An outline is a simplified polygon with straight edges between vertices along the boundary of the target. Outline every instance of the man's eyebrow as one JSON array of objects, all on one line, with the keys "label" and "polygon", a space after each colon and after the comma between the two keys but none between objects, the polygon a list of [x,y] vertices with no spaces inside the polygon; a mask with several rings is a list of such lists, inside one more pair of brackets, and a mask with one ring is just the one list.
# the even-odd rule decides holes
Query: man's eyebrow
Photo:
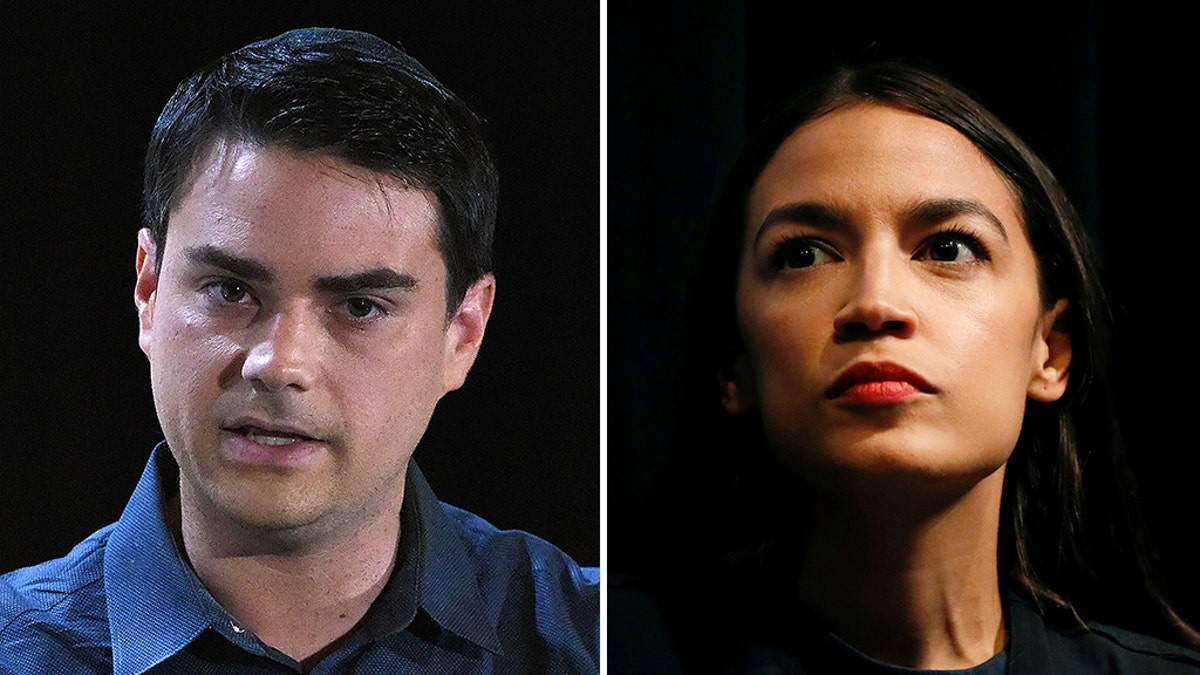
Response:
[{"label": "man's eyebrow", "polygon": [[765,217],[755,237],[755,245],[757,245],[763,234],[773,226],[780,223],[788,223],[812,226],[818,228],[832,230],[844,228],[849,221],[849,216],[839,209],[833,206],[818,202],[807,201],[781,205],[772,209]]},{"label": "man's eyebrow", "polygon": [[246,281],[269,282],[273,280],[274,276],[265,264],[255,260],[236,256],[213,245],[205,245],[185,248],[182,255],[194,264],[215,267],[231,273]]},{"label": "man's eyebrow", "polygon": [[982,203],[973,199],[959,198],[944,198],[921,201],[910,208],[905,215],[905,221],[920,224],[934,224],[946,221],[959,216],[977,216],[993,227],[1004,240],[1008,242],[1008,235],[1004,226],[997,216]]},{"label": "man's eyebrow", "polygon": [[398,289],[409,290],[417,287],[419,281],[411,275],[384,267],[380,267],[360,272],[340,275],[318,277],[313,282],[313,286],[321,291],[332,294],[347,294],[369,289]]}]

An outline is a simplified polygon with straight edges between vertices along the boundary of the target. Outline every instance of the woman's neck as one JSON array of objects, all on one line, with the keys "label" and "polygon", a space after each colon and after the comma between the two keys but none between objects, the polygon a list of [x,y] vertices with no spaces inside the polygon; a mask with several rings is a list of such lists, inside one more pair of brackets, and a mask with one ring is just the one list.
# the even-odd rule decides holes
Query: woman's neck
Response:
[{"label": "woman's neck", "polygon": [[937,669],[967,668],[984,662],[1003,648],[1006,638],[997,569],[997,548],[1001,491],[1004,474],[1003,467],[965,491],[935,500],[914,498],[920,491],[897,487],[889,489],[875,485],[847,500],[819,499],[812,504],[803,541],[799,578],[800,601],[839,636],[867,655],[887,663],[914,668]]}]

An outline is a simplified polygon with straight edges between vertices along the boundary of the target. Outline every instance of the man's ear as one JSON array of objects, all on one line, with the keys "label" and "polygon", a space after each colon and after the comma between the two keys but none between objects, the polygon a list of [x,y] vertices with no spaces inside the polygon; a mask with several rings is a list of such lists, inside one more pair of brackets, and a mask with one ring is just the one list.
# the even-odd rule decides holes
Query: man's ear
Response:
[{"label": "man's ear", "polygon": [[134,300],[139,319],[139,346],[149,356],[158,280],[157,251],[154,237],[149,228],[142,228],[138,234],[138,244],[136,258],[136,278]]},{"label": "man's ear", "polygon": [[754,408],[757,404],[756,390],[745,354],[736,357],[727,367],[719,369],[717,376],[721,394],[721,403],[725,410],[731,414],[741,414]]},{"label": "man's ear", "polygon": [[1068,383],[1069,369],[1072,356],[1072,347],[1064,314],[1068,307],[1068,299],[1059,299],[1052,308],[1043,313],[1038,328],[1039,332],[1034,349],[1031,377],[1028,388],[1028,395],[1031,399],[1042,402],[1051,402],[1059,400],[1065,392]]},{"label": "man's ear", "polygon": [[492,307],[495,293],[495,277],[489,272],[476,280],[466,292],[461,303],[450,320],[447,328],[444,361],[444,391],[455,390],[462,386],[480,348]]}]

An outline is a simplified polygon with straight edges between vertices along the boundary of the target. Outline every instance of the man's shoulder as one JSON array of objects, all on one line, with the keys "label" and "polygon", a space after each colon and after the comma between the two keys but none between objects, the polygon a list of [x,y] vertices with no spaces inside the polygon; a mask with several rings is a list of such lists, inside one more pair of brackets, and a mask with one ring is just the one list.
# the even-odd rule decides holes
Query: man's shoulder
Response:
[{"label": "man's shoulder", "polygon": [[455,526],[470,557],[484,574],[497,575],[513,579],[525,576],[539,581],[557,579],[567,584],[557,589],[563,594],[578,596],[583,598],[599,596],[599,568],[582,567],[567,554],[544,539],[525,531],[499,529],[483,518],[467,511],[442,502],[441,508]]},{"label": "man's shoulder", "polygon": [[0,576],[0,634],[25,615],[74,614],[75,603],[94,596],[102,597],[104,558],[107,542],[113,526],[110,525],[98,531],[77,545],[73,550],[63,557],[13,571]]},{"label": "man's shoulder", "polygon": [[[92,653],[107,654],[110,644],[104,583],[104,556],[112,525],[88,537],[64,557],[14,571],[0,577],[0,656],[0,666],[28,673],[33,664],[62,663],[61,658],[73,654],[76,660]],[[13,661],[19,653],[22,660],[18,663]]]},{"label": "man's shoulder", "polygon": [[543,539],[524,531],[499,529],[482,518],[464,510],[442,503],[441,508],[456,531],[476,581],[489,623],[496,628],[503,652],[516,663],[535,663],[547,665],[549,670],[586,673],[599,671],[599,568],[581,567],[567,554]]}]

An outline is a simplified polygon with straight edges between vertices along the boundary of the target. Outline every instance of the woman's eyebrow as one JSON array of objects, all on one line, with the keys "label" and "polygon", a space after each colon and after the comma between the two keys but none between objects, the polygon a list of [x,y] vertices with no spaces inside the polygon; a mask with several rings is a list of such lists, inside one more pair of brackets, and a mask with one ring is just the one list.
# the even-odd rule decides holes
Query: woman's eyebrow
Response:
[{"label": "woman's eyebrow", "polygon": [[847,227],[850,220],[849,216],[843,211],[831,205],[819,202],[806,201],[781,205],[772,209],[765,217],[755,236],[755,246],[761,239],[764,233],[776,224],[785,223],[807,225],[822,229],[835,230]]},{"label": "woman's eyebrow", "polygon": [[[992,227],[1006,243],[1008,239],[1007,230],[997,216],[981,202],[968,198],[937,198],[920,201],[906,210],[902,215],[903,222],[921,225],[936,224],[963,215],[979,217]],[[776,224],[784,223],[799,224],[829,230],[846,228],[851,219],[843,210],[825,203],[807,201],[781,205],[772,209],[765,217],[755,237],[756,247],[764,233]]]},{"label": "woman's eyebrow", "polygon": [[1009,241],[1006,229],[997,216],[983,204],[977,200],[966,198],[940,198],[921,201],[910,207],[904,215],[904,222],[922,225],[930,225],[940,223],[961,216],[977,216],[995,229],[1005,242]]}]

